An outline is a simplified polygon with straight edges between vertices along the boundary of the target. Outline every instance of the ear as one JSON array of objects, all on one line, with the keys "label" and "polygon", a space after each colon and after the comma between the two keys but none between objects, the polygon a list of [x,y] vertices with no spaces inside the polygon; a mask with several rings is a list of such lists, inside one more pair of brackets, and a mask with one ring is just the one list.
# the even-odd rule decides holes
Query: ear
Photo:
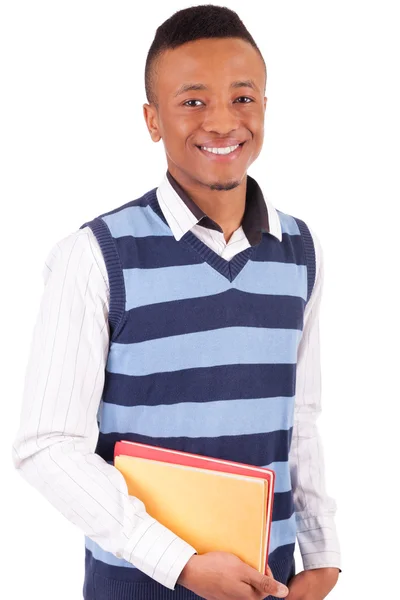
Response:
[{"label": "ear", "polygon": [[154,104],[149,104],[145,103],[143,106],[143,112],[147,127],[149,131],[151,138],[154,142],[158,142],[161,138],[159,130],[157,110]]}]

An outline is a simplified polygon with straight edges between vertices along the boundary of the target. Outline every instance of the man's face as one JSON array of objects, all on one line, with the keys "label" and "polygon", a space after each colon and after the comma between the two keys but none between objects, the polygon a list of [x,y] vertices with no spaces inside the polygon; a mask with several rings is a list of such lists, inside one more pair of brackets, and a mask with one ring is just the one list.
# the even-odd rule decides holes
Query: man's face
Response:
[{"label": "man's face", "polygon": [[[163,140],[170,172],[186,185],[205,185],[217,189],[239,185],[249,167],[260,153],[263,142],[266,99],[264,95],[265,81],[264,64],[256,49],[247,42],[237,38],[203,39],[188,43],[163,53],[157,66],[154,89],[158,102],[158,110],[152,105],[144,105],[144,112],[148,128],[154,141]],[[222,155],[202,150],[200,146],[211,148],[232,146],[241,145],[230,154]],[[192,86],[205,88],[182,91],[183,86]]]}]

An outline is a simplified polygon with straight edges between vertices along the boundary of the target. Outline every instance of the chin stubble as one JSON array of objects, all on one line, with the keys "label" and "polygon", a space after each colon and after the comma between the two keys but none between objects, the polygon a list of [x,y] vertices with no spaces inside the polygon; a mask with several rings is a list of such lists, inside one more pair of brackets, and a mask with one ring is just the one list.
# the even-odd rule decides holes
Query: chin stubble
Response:
[{"label": "chin stubble", "polygon": [[211,190],[224,191],[228,191],[235,188],[240,185],[240,181],[232,181],[234,182],[224,183],[218,183],[210,184],[209,187]]}]

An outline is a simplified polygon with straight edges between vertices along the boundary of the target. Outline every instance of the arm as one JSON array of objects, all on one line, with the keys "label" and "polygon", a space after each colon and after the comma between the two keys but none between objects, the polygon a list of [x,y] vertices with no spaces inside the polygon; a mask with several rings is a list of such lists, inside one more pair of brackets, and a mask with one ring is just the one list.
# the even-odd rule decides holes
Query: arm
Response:
[{"label": "arm", "polygon": [[327,495],[325,485],[323,449],[316,422],[321,410],[321,384],[319,334],[319,314],[324,272],[322,251],[319,241],[311,230],[316,252],[316,279],[313,291],[305,310],[303,334],[299,345],[297,371],[295,411],[292,442],[289,459],[297,525],[297,536],[305,570],[332,567],[340,569],[340,549],[334,519],[336,508],[335,500]]},{"label": "arm", "polygon": [[22,476],[45,496],[51,504],[105,550],[131,563],[160,583],[171,589],[175,588],[176,581],[187,561],[197,551],[150,516],[140,500],[128,494],[126,483],[121,473],[93,452],[98,438],[97,413],[102,394],[109,341],[108,315],[109,295],[107,275],[101,251],[90,229],[84,228],[65,238],[54,247],[47,260],[44,272],[45,287],[34,331],[25,379],[20,424],[13,446],[13,463]]}]

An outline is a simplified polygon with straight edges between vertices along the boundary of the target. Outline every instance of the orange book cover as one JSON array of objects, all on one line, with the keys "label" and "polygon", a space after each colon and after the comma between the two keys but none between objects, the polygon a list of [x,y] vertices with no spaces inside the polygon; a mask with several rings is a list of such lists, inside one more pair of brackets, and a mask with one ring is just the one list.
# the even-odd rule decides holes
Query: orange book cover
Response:
[{"label": "orange book cover", "polygon": [[122,473],[127,481],[129,493],[143,500],[148,513],[195,547],[199,553],[215,550],[232,552],[262,573],[267,573],[268,556],[274,492],[275,472],[266,468],[128,441],[119,441],[114,446],[114,464]]}]

